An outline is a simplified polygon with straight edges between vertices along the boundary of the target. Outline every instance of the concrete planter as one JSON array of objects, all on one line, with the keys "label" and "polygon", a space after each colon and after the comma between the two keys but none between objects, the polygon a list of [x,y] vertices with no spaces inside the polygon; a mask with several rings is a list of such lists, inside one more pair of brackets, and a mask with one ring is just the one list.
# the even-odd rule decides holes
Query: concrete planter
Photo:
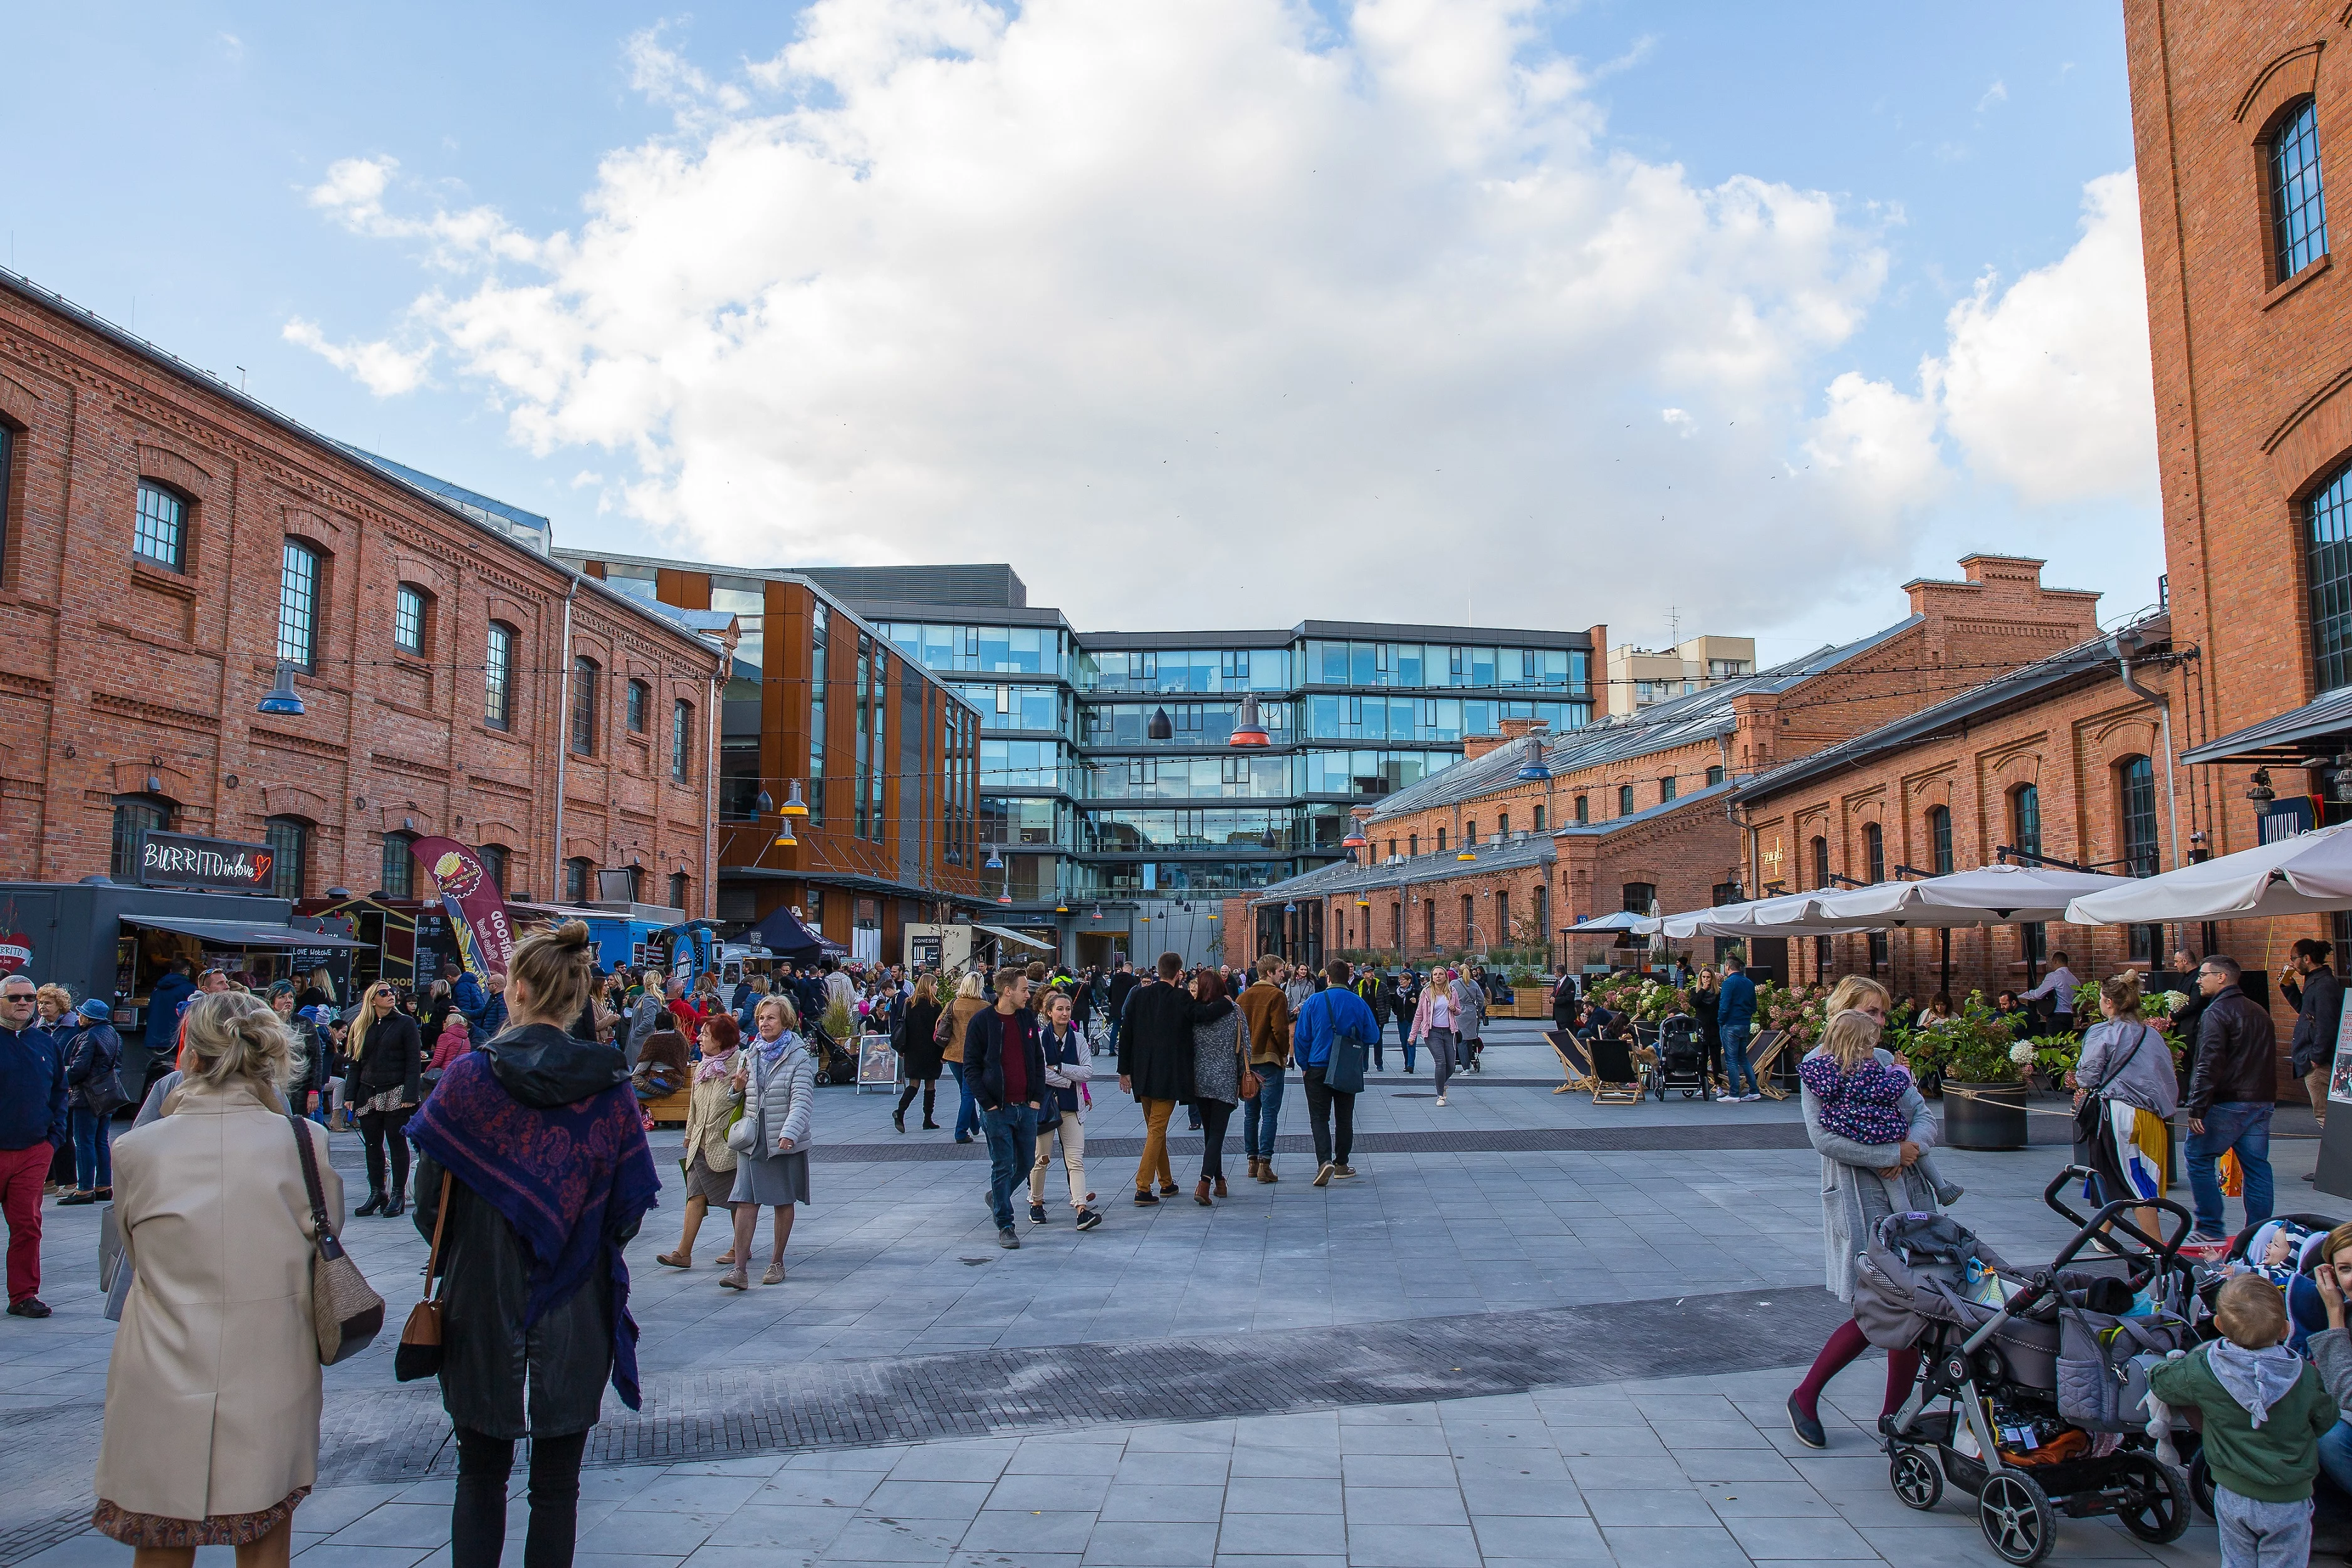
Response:
[{"label": "concrete planter", "polygon": [[2023,1083],[1970,1083],[1947,1079],[1943,1085],[1943,1142],[1952,1148],[1985,1151],[2014,1150],[2028,1144],[2028,1114],[2025,1104],[2031,1089]]}]

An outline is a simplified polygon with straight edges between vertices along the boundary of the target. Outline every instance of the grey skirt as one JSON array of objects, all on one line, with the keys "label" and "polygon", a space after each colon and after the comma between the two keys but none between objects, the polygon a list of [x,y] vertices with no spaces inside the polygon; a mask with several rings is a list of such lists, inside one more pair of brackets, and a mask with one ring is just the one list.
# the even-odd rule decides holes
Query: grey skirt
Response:
[{"label": "grey skirt", "polygon": [[740,1158],[737,1170],[717,1171],[710,1166],[704,1152],[698,1151],[684,1172],[687,1198],[701,1197],[709,1204],[722,1205],[732,1201],[731,1194],[740,1163]]},{"label": "grey skirt", "polygon": [[763,1206],[785,1206],[810,1202],[809,1159],[806,1150],[795,1150],[789,1153],[766,1157],[743,1155],[739,1158],[730,1201],[734,1204],[750,1204]]}]

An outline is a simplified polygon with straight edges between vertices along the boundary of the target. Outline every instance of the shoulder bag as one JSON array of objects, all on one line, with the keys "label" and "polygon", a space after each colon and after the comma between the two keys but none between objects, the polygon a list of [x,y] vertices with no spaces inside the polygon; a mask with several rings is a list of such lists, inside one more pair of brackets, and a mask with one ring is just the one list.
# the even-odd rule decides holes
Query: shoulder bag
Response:
[{"label": "shoulder bag", "polygon": [[383,1326],[384,1301],[368,1284],[359,1268],[347,1255],[330,1226],[314,1151],[303,1121],[293,1112],[289,1099],[286,1115],[298,1145],[315,1230],[311,1271],[313,1290],[312,1315],[317,1349],[321,1365],[335,1364],[366,1349]]},{"label": "shoulder bag", "polygon": [[932,1034],[933,1043],[944,1048],[950,1042],[952,1025],[952,1001],[940,1007]]},{"label": "shoulder bag", "polygon": [[[1324,1012],[1332,1029],[1326,1068],[1325,1088],[1333,1092],[1354,1094],[1363,1091],[1370,1044],[1338,1029],[1333,1005],[1324,999]],[[1310,999],[1309,1005],[1328,996],[1327,993]]]},{"label": "shoulder bag", "polygon": [[412,1308],[395,1352],[394,1373],[397,1382],[415,1381],[440,1373],[443,1363],[444,1295],[446,1280],[440,1263],[442,1244],[451,1202],[453,1181],[451,1173],[444,1169],[428,1260],[426,1296]]},{"label": "shoulder bag", "polygon": [[2105,1075],[2098,1085],[2087,1088],[2082,1101],[2074,1110],[2074,1140],[2079,1144],[2095,1143],[2105,1117],[2102,1098],[2104,1092],[2133,1061],[2155,1031],[2142,1022],[2132,1049]]},{"label": "shoulder bag", "polygon": [[764,1089],[766,1079],[761,1059],[755,1055],[752,1063],[749,1098],[759,1101],[756,1112],[745,1107],[730,1125],[726,1136],[727,1146],[740,1156],[765,1152],[764,1120],[765,1105]]},{"label": "shoulder bag", "polygon": [[1253,1100],[1262,1090],[1263,1079],[1254,1069],[1251,1060],[1252,1035],[1247,1016],[1236,1008],[1234,1014],[1238,1038],[1237,1045],[1240,1065],[1238,1092],[1242,1101]]}]

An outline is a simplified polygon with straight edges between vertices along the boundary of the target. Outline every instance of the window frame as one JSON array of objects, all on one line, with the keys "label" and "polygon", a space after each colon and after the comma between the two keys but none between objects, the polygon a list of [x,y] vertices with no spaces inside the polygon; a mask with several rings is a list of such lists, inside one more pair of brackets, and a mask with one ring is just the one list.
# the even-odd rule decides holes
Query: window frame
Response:
[{"label": "window frame", "polygon": [[[324,598],[325,552],[310,542],[290,535],[284,538],[281,553],[279,615],[276,646],[277,658],[307,672],[316,672],[320,636],[321,609]],[[300,617],[299,631],[289,634],[289,617]],[[308,581],[298,582],[298,564]]]},{"label": "window frame", "polygon": [[596,660],[584,654],[575,654],[572,673],[572,690],[566,742],[573,755],[592,758],[597,755],[599,686],[602,668]]},{"label": "window frame", "polygon": [[1928,838],[1928,857],[1932,872],[1936,876],[1951,875],[1955,869],[1952,816],[1949,806],[1938,804],[1928,807],[1925,815],[1925,822]]},{"label": "window frame", "polygon": [[0,419],[0,585],[11,581],[10,556],[14,468],[21,433],[14,425]]},{"label": "window frame", "polygon": [[[192,529],[196,502],[187,493],[163,480],[142,476],[137,479],[134,505],[134,530],[131,554],[159,569],[183,574],[187,571],[189,536]],[[169,521],[172,531],[172,553],[167,559],[142,547],[142,541],[150,535],[149,522],[165,521],[150,513],[146,500],[151,494],[172,503],[175,513]]]},{"label": "window frame", "polygon": [[313,826],[306,818],[278,814],[264,819],[264,837],[273,857],[270,896],[298,900],[306,896],[310,838]]},{"label": "window frame", "polygon": [[415,898],[415,869],[413,850],[417,836],[405,830],[396,829],[384,833],[380,852],[379,886],[387,898],[406,900]]},{"label": "window frame", "polygon": [[[2114,765],[2116,809],[2116,840],[2123,862],[2122,874],[2136,877],[2155,876],[2161,868],[2161,837],[2153,760],[2142,753],[2118,758]],[[2144,830],[2144,842],[2136,830]]]},{"label": "window frame", "polygon": [[567,857],[562,863],[562,901],[574,907],[587,903],[595,877],[595,869],[590,859],[584,857]]},{"label": "window frame", "polygon": [[2325,165],[2318,142],[2315,96],[2306,94],[2281,107],[2262,143],[2266,223],[2269,230],[2269,282],[2273,288],[2289,282],[2329,255],[2324,194]]},{"label": "window frame", "polygon": [[650,685],[641,679],[631,678],[626,681],[625,701],[625,725],[628,734],[647,736],[652,692]]},{"label": "window frame", "polygon": [[[395,651],[420,658],[426,658],[430,645],[429,628],[432,595],[418,584],[404,581],[396,584],[393,625],[393,641]],[[413,607],[414,641],[404,640],[404,628],[412,622],[408,612]]]},{"label": "window frame", "polygon": [[1880,823],[1873,821],[1863,824],[1865,868],[1868,881],[1874,885],[1885,881],[1886,875],[1884,827]]},{"label": "window frame", "polygon": [[507,846],[499,844],[487,844],[476,847],[475,852],[493,887],[503,896],[507,894],[512,853]]},{"label": "window frame", "polygon": [[[111,801],[110,853],[110,876],[117,882],[134,886],[137,882],[137,834],[147,831],[171,831],[176,813],[176,804],[158,795],[135,793],[114,795]],[[126,812],[143,809],[153,811],[156,821],[135,823],[126,836]]]},{"label": "window frame", "polygon": [[485,631],[485,680],[483,721],[486,727],[504,731],[510,730],[512,724],[514,647],[517,629],[506,622],[490,620]]},{"label": "window frame", "polygon": [[685,699],[674,699],[672,710],[670,776],[673,783],[684,784],[692,781],[691,764],[693,718],[693,704]]}]

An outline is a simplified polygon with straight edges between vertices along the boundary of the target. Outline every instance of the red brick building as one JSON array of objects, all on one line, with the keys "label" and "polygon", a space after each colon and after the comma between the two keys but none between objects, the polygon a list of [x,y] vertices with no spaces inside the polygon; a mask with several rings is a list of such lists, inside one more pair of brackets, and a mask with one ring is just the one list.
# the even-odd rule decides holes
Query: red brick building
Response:
[{"label": "red brick building", "polygon": [[[163,827],[274,846],[278,892],[299,898],[338,886],[404,897],[422,888],[405,847],[416,836],[443,834],[480,847],[511,895],[593,897],[598,869],[632,868],[642,900],[709,913],[715,858],[711,714],[723,656],[717,641],[566,570],[474,510],[404,479],[55,297],[0,274],[0,877],[63,882],[110,872],[142,828]],[[307,711],[297,717],[256,711],[279,664],[289,664]]]}]

